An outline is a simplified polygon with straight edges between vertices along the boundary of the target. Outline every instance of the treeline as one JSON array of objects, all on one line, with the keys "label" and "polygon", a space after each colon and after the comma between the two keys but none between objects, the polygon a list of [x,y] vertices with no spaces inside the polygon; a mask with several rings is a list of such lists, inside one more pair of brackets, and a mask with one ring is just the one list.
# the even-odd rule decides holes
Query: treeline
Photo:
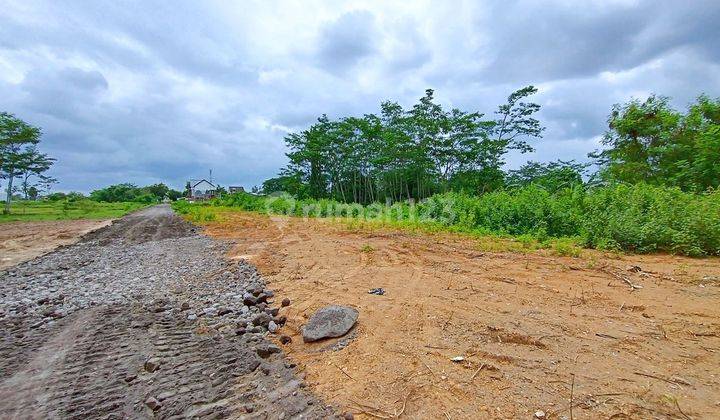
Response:
[{"label": "treeline", "polygon": [[[278,177],[267,180],[262,186],[265,193],[283,191],[300,198],[331,199],[343,202],[368,203],[411,199],[420,200],[438,193],[453,191],[478,194],[535,184],[552,191],[583,184],[587,186],[642,183],[677,187],[684,191],[699,192],[719,187],[720,183],[720,100],[702,96],[683,113],[670,107],[668,98],[654,95],[643,101],[635,100],[613,107],[603,139],[604,150],[591,153],[587,164],[560,161],[548,163],[529,162],[516,170],[506,172],[502,170],[505,155],[512,150],[523,152],[533,151],[531,140],[540,139],[544,128],[534,116],[541,106],[524,100],[537,91],[531,86],[512,93],[490,119],[478,112],[466,112],[456,109],[447,110],[435,102],[432,89],[408,110],[393,102],[381,103],[381,113],[331,120],[324,116],[306,130],[286,136],[289,164]],[[590,167],[596,168],[596,172],[588,173]]]},{"label": "treeline", "polygon": [[173,201],[183,197],[183,193],[179,191],[172,189],[162,183],[155,184],[143,187],[139,187],[130,183],[122,183],[95,190],[90,193],[89,198],[92,200],[102,202],[134,202],[150,204],[159,202],[165,199]]},{"label": "treeline", "polygon": [[503,184],[504,175],[501,170],[505,155],[512,150],[527,152],[533,150],[529,141],[540,136],[544,129],[534,116],[541,106],[524,100],[538,90],[531,85],[510,95],[507,102],[499,107],[492,119],[479,112],[467,112],[456,109],[445,109],[435,101],[433,91],[429,89],[417,104],[406,110],[394,102],[383,102],[379,115],[370,114],[359,117],[348,117],[333,121],[324,116],[306,130],[288,135],[285,140],[289,148],[290,165],[283,170],[280,177],[268,180],[263,185],[264,192],[284,191],[299,197],[329,198],[345,202],[369,203],[388,200],[419,199],[450,190],[476,192],[490,191],[499,188]]}]

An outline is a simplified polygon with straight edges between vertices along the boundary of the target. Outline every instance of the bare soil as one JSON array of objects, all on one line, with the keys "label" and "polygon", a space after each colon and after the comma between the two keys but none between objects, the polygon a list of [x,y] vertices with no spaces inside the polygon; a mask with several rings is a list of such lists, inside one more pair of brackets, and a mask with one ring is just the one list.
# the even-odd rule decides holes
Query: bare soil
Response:
[{"label": "bare soil", "polygon": [[72,244],[89,232],[111,224],[111,220],[62,220],[60,221],[13,222],[0,224],[0,270],[27,261],[51,251],[60,246]]},{"label": "bare soil", "polygon": [[[321,220],[274,218],[231,211],[206,224],[206,234],[236,242],[230,257],[248,259],[256,264],[278,299],[290,298],[286,331],[294,340],[285,350],[304,370],[311,388],[327,401],[355,413],[356,418],[532,418],[540,409],[547,418],[681,419],[718,418],[720,403],[720,258],[694,259],[667,255],[631,256],[585,251],[580,258],[556,257],[545,251],[526,253],[481,252],[475,239],[452,235],[424,235],[390,231],[350,231],[344,224]],[[347,304],[360,310],[359,322],[349,339],[305,344],[300,329],[316,309],[329,304]],[[368,294],[369,288],[383,287],[384,296]]]}]

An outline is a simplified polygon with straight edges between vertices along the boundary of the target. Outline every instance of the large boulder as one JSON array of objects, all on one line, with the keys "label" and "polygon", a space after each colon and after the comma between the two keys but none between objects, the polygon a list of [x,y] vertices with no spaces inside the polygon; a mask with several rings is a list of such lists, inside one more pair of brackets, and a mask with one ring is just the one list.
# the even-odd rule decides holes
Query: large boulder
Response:
[{"label": "large boulder", "polygon": [[357,310],[351,307],[335,305],[331,305],[322,308],[315,312],[303,328],[302,333],[304,342],[311,342],[327,338],[339,337],[347,333],[356,323],[359,314]]}]

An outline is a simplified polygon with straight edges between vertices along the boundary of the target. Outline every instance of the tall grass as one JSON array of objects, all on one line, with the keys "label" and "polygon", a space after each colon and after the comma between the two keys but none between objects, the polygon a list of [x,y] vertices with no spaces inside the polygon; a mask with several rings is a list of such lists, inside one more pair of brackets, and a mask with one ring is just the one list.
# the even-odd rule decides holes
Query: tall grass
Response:
[{"label": "tall grass", "polygon": [[[330,200],[298,200],[286,195],[275,197],[256,196],[244,193],[228,195],[211,203],[252,211],[308,217],[343,217],[430,225],[448,230],[530,237],[542,241],[552,238],[574,238],[586,247],[630,251],[639,253],[668,252],[694,256],[720,255],[720,191],[699,194],[685,193],[678,189],[637,184],[587,189],[577,187],[552,194],[542,188],[534,186],[473,196],[459,193],[450,193],[435,195],[420,203],[402,202],[384,205],[378,203],[366,206],[341,203]],[[186,203],[176,205],[188,207],[183,211],[192,212],[193,207]],[[205,217],[198,213],[197,218]]]},{"label": "tall grass", "polygon": [[10,214],[0,214],[0,222],[21,221],[62,220],[83,219],[102,219],[118,217],[146,206],[144,203],[128,202],[102,203],[86,199],[67,199],[55,201],[45,200],[37,201],[21,200],[13,202]]}]

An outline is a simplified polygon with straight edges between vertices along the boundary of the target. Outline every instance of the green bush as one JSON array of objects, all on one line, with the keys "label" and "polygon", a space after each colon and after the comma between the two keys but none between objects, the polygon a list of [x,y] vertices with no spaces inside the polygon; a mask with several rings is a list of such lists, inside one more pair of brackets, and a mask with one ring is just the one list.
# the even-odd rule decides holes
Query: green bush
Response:
[{"label": "green bush", "polygon": [[[288,195],[269,197],[242,193],[232,194],[216,200],[211,204],[235,207],[250,211],[308,217],[334,217],[376,219],[401,223],[414,222],[440,227],[446,230],[518,236],[544,242],[551,238],[574,238],[553,242],[556,254],[576,256],[575,241],[592,248],[633,251],[638,253],[667,252],[696,256],[720,254],[720,191],[697,194],[689,193],[673,188],[637,184],[632,186],[619,185],[590,189],[577,186],[552,193],[539,186],[533,185],[507,191],[498,191],[476,196],[459,193],[436,194],[420,203],[397,202],[389,206],[377,203],[365,206],[341,203],[331,200],[296,199]],[[192,204],[182,201],[175,204],[176,211],[186,214],[208,203]],[[208,216],[199,213],[192,218],[205,221]]]}]

